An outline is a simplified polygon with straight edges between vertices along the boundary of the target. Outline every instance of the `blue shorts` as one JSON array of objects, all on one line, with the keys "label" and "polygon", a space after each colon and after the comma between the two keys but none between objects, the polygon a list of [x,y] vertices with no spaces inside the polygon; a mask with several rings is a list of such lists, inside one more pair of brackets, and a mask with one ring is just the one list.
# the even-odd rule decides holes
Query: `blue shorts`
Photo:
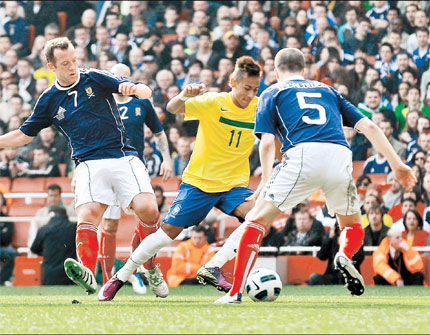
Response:
[{"label": "blue shorts", "polygon": [[[178,194],[170,208],[170,209],[164,220],[164,222],[177,226],[188,227],[197,225],[205,219],[210,210],[214,207],[218,208],[226,214],[234,216],[233,213],[236,207],[246,201],[246,198],[254,193],[251,189],[244,187],[237,187],[225,192],[207,193],[194,186],[185,183],[181,183]],[[236,216],[242,223],[243,219]]]}]

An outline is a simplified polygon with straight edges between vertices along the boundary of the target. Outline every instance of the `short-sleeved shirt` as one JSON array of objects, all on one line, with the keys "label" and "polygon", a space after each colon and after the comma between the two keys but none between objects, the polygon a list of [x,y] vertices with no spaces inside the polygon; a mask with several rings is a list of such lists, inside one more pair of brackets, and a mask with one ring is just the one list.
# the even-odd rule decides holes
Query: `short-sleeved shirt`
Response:
[{"label": "short-sleeved shirt", "polygon": [[160,121],[150,100],[148,99],[138,99],[131,97],[124,102],[117,102],[122,121],[125,127],[127,136],[130,140],[130,144],[137,150],[139,156],[143,161],[144,141],[144,125],[146,124],[152,132],[154,134],[158,134],[164,130]]},{"label": "short-sleeved shirt", "polygon": [[195,118],[200,121],[195,144],[190,161],[182,176],[183,182],[190,184],[206,192],[225,192],[235,187],[248,186],[250,173],[249,166],[249,156],[255,141],[253,134],[255,115],[258,100],[256,96],[247,107],[243,109],[236,106],[233,101],[231,93],[216,93],[210,92],[186,101],[185,116]]},{"label": "short-sleeved shirt", "polygon": [[82,161],[89,160],[111,158],[118,158],[130,155],[137,156],[137,152],[127,139],[124,126],[116,103],[112,94],[117,93],[119,85],[127,80],[109,72],[92,69],[79,69],[78,78],[75,83],[67,87],[62,87],[57,81],[49,88],[42,93],[35,105],[33,112],[20,128],[25,135],[35,137],[40,130],[53,124],[63,133],[68,140],[71,147],[71,155],[77,164]]},{"label": "short-sleeved shirt", "polygon": [[300,143],[309,142],[328,142],[343,145],[349,148],[349,145],[345,138],[342,126],[354,127],[356,123],[365,116],[353,105],[344,98],[333,88],[320,82],[305,80],[300,76],[292,76],[281,82],[273,85],[264,91],[260,97],[257,110],[256,123],[254,133],[259,136],[263,133],[269,133],[279,137],[283,145],[281,151],[285,152],[290,148]]}]

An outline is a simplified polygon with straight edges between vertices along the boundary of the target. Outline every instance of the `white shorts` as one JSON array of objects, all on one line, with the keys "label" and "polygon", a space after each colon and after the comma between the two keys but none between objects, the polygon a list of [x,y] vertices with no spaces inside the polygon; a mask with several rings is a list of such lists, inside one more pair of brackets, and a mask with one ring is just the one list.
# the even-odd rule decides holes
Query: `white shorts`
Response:
[{"label": "white shorts", "polygon": [[136,195],[144,192],[154,194],[146,167],[138,157],[134,156],[126,156],[120,158],[93,160],[84,161],[79,164],[75,171],[75,208],[83,204],[90,202],[97,202],[111,206],[112,205],[120,206],[128,213],[130,213],[129,205]]},{"label": "white shorts", "polygon": [[121,216],[121,207],[114,205],[110,206],[108,206],[103,216],[104,220],[105,219],[119,220]]},{"label": "white shorts", "polygon": [[282,162],[275,169],[264,190],[264,199],[272,203],[282,211],[289,210],[307,198],[316,190],[322,189],[325,195],[328,209],[330,215],[338,214],[343,215],[351,215],[360,212],[360,205],[354,180],[352,176],[352,153],[346,146],[330,143],[323,143],[314,142],[310,143],[302,143],[288,150],[284,155]]}]

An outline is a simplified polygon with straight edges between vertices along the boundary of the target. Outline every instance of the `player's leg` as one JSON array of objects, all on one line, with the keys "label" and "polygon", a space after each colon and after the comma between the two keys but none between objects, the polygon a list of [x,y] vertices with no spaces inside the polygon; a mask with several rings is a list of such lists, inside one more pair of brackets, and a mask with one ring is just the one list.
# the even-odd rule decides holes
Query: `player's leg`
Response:
[{"label": "player's leg", "polygon": [[322,188],[326,197],[327,206],[330,214],[336,214],[341,231],[339,238],[339,251],[336,256],[334,262],[335,268],[339,269],[345,279],[348,288],[353,295],[361,295],[364,291],[364,281],[360,273],[357,271],[352,262],[352,257],[360,248],[363,242],[364,232],[361,222],[361,215],[358,195],[356,190],[355,183],[352,177],[352,167],[351,152],[345,147],[333,145],[326,153],[328,157],[332,156],[333,161],[328,160],[326,170],[324,171],[327,175],[327,181]]},{"label": "player's leg", "polygon": [[116,251],[116,235],[118,228],[119,221],[121,214],[121,208],[118,206],[109,206],[105,212],[103,216],[102,223],[102,228],[100,236],[99,256],[98,257],[101,266],[103,277],[103,285],[112,277],[112,271],[115,259]]},{"label": "player's leg", "polygon": [[76,209],[78,220],[76,235],[76,251],[78,262],[70,258],[65,260],[64,264],[66,273],[71,280],[86,290],[88,294],[94,293],[96,291],[97,285],[95,278],[95,273],[98,251],[97,227],[107,206],[103,204],[95,202],[91,202],[80,205]]},{"label": "player's leg", "polygon": [[[139,236],[141,241],[145,240],[146,237],[156,232],[160,224],[160,215],[158,211],[158,208],[155,197],[153,193],[142,193],[135,196],[130,206],[133,210],[139,221],[138,226]],[[154,263],[156,252],[138,268],[137,271],[145,276],[151,289],[155,295],[162,298],[167,297],[169,292],[167,284],[165,281],[162,273],[158,266]]]},{"label": "player's leg", "polygon": [[[245,225],[242,224],[234,230],[226,240],[221,248],[205,265],[201,267],[197,273],[197,278],[201,284],[209,284],[221,291],[228,292],[232,285],[225,279],[221,269],[227,262],[233,259],[236,255],[240,240],[245,229]],[[244,187],[238,187],[223,193],[221,200],[215,206],[220,209],[226,214],[235,216],[242,220],[245,219],[246,214],[254,207],[255,203],[254,201],[245,201],[251,194],[252,196],[253,191]]]},{"label": "player's leg", "polygon": [[166,217],[161,226],[156,232],[147,236],[134,251],[126,263],[111,280],[102,289],[99,294],[99,300],[104,301],[113,299],[116,293],[124,283],[138,267],[156,254],[161,248],[169,245],[179,234],[184,228],[201,222],[216,202],[216,200],[207,199],[213,196],[205,193],[193,186],[186,184],[181,184],[179,192]]},{"label": "player's leg", "polygon": [[264,200],[264,199],[261,195],[258,199],[254,208],[248,215],[244,224],[245,226],[238,248],[234,269],[233,282],[230,291],[223,297],[217,300],[215,303],[239,303],[245,286],[246,280],[255,263],[258,256],[260,246],[266,230],[269,229],[273,221],[281,212],[280,210],[271,203]]}]

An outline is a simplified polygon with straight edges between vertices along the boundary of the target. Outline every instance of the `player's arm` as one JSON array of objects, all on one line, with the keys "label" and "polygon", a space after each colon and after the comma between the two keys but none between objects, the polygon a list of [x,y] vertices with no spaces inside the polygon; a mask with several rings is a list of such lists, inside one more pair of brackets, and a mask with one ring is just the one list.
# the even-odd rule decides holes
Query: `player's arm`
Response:
[{"label": "player's arm", "polygon": [[168,141],[167,137],[164,131],[162,131],[162,132],[155,134],[155,139],[156,145],[158,149],[161,153],[163,158],[163,161],[160,167],[160,173],[163,177],[163,181],[166,181],[172,176],[173,172],[172,166],[172,162],[169,150]]},{"label": "player's arm", "polygon": [[5,134],[0,136],[0,148],[15,147],[22,146],[31,142],[34,138],[26,135],[20,130],[18,129]]},{"label": "player's arm", "polygon": [[256,200],[266,184],[270,178],[273,170],[273,163],[274,165],[276,147],[275,140],[275,135],[268,133],[261,133],[261,140],[259,146],[259,152],[262,170],[262,174],[260,183],[257,189],[254,194],[246,200],[252,201],[250,200]]},{"label": "player's arm", "polygon": [[187,84],[181,92],[175,97],[169,101],[166,107],[167,111],[173,114],[185,114],[185,102],[189,99],[205,92],[205,84],[193,84]]},{"label": "player's arm", "polygon": [[141,83],[137,84],[135,84],[131,82],[124,82],[119,85],[118,90],[121,94],[129,96],[130,95],[134,95],[138,97],[140,99],[147,99],[151,97],[152,95],[152,90],[146,85]]},{"label": "player's arm", "polygon": [[403,163],[402,161],[395,151],[382,131],[374,122],[367,118],[363,118],[355,124],[355,128],[366,136],[370,141],[374,147],[376,151],[384,155],[393,171],[394,174],[397,180],[399,180],[406,188],[410,189],[414,186],[417,181],[415,176],[412,171],[410,167]]}]

